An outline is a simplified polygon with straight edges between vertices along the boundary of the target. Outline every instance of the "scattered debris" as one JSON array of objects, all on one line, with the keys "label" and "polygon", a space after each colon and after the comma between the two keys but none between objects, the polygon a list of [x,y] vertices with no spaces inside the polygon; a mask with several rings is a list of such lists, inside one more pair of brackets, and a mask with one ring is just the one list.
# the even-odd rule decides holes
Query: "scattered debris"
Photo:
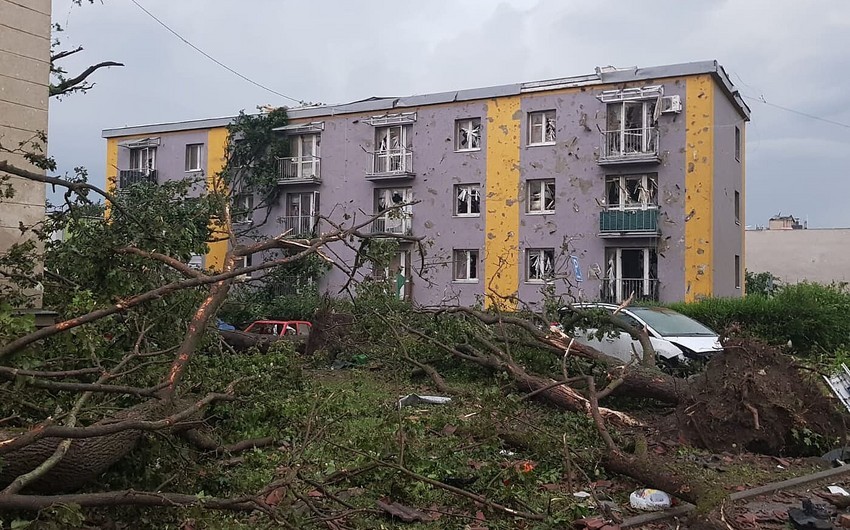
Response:
[{"label": "scattered debris", "polygon": [[578,491],[573,493],[573,496],[580,499],[585,499],[591,497],[591,493],[584,491]]},{"label": "scattered debris", "polygon": [[830,514],[825,505],[814,504],[809,498],[802,501],[802,508],[792,508],[788,509],[789,520],[793,528],[800,530],[828,530],[833,528]]},{"label": "scattered debris", "polygon": [[404,522],[429,522],[433,520],[431,516],[419,510],[402,505],[396,502],[390,502],[387,500],[376,500],[376,506],[393,517],[399,519]]},{"label": "scattered debris", "polygon": [[672,502],[670,496],[666,493],[662,491],[648,488],[633,491],[630,496],[630,505],[634,508],[646,511],[657,511],[666,509],[670,507]]},{"label": "scattered debris", "polygon": [[436,396],[409,394],[399,399],[398,404],[399,409],[409,406],[413,406],[421,404],[427,404],[440,405],[450,403],[452,398],[448,397]]}]

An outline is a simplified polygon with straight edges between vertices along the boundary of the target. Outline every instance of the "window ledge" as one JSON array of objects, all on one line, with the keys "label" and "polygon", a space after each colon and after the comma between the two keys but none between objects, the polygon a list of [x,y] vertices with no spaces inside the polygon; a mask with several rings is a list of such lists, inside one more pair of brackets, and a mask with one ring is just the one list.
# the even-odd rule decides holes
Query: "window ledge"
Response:
[{"label": "window ledge", "polygon": [[553,146],[557,145],[557,142],[544,142],[540,143],[530,143],[526,144],[526,148],[532,147]]},{"label": "window ledge", "polygon": [[199,169],[201,168],[197,169],[185,170],[185,173],[202,173],[203,171],[203,169]]},{"label": "window ledge", "polygon": [[740,220],[735,220],[735,224],[738,226],[742,225],[741,224]]},{"label": "window ledge", "polygon": [[453,279],[452,282],[454,284],[476,284],[480,283],[478,279],[470,279],[466,280],[458,279]]},{"label": "window ledge", "polygon": [[461,214],[455,213],[452,217],[459,218],[480,218],[481,214],[480,213],[474,214]]},{"label": "window ledge", "polygon": [[482,150],[479,146],[478,148],[460,149],[455,149],[456,154],[457,153],[463,153],[478,152]]},{"label": "window ledge", "polygon": [[527,211],[526,214],[529,215],[539,216],[556,214],[556,210],[546,210],[544,211]]}]

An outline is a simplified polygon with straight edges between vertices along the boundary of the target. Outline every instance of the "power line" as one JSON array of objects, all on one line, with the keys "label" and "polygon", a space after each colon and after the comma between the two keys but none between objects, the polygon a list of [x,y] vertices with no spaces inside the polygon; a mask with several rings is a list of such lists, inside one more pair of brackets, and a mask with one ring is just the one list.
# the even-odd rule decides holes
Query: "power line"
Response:
[{"label": "power line", "polygon": [[781,110],[816,120],[831,124],[850,129],[850,124],[844,123],[814,115],[769,102],[762,96],[758,97],[758,98],[745,95],[742,94],[742,97],[754,101],[758,101],[766,105],[777,108]]},{"label": "power line", "polygon": [[159,24],[190,47],[207,58],[228,71],[246,81],[254,85],[271,93],[299,104],[303,103],[302,101],[279,92],[251,79],[216,59],[190,42],[176,31],[162,21],[135,0],[130,1]]}]

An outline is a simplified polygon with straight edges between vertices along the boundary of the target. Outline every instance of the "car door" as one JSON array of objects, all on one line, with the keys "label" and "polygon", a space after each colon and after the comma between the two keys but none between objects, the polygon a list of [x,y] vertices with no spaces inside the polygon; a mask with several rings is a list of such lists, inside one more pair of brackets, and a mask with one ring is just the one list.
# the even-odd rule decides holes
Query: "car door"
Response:
[{"label": "car door", "polygon": [[[616,330],[605,334],[600,337],[597,328],[575,329],[574,334],[577,341],[593,348],[609,356],[614,357],[624,362],[629,362],[632,358],[632,338],[627,332]],[[601,309],[610,315],[613,311],[612,309],[604,307],[582,307],[583,310],[596,310]]]}]

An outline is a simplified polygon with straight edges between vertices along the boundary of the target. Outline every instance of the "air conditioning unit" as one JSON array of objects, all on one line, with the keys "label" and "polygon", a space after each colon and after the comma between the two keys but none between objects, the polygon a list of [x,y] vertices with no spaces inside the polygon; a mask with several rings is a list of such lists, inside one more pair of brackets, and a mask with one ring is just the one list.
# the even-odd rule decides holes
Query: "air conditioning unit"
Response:
[{"label": "air conditioning unit", "polygon": [[667,96],[660,98],[661,110],[661,114],[672,113],[680,113],[682,109],[681,99],[679,95],[674,95],[670,96]]}]

